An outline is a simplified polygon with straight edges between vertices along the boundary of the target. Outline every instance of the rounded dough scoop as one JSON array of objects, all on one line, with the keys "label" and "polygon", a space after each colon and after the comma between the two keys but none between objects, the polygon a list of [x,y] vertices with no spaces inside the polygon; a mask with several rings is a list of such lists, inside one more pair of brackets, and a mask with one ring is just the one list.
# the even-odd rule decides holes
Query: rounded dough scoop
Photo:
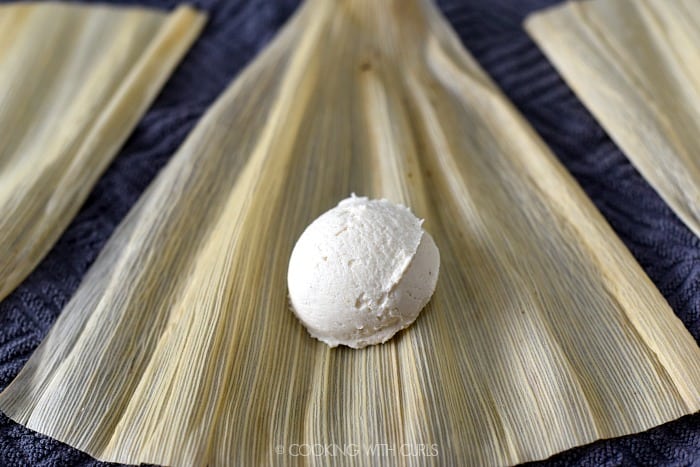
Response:
[{"label": "rounded dough scoop", "polygon": [[341,344],[356,348],[385,342],[398,332],[413,323],[434,292],[439,272],[439,252],[431,236],[422,229],[422,221],[414,216],[409,209],[386,200],[371,200],[353,195],[312,222],[302,234],[292,252],[288,273],[289,296],[293,310],[312,336],[333,347]]}]

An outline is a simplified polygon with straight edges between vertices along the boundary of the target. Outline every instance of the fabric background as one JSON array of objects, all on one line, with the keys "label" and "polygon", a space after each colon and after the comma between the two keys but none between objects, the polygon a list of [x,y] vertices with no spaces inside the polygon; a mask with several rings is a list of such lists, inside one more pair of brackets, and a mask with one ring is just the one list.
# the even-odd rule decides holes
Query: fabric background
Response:
[{"label": "fabric background", "polygon": [[[554,0],[440,0],[440,7],[466,46],[530,122],[582,186],[642,266],[695,338],[700,342],[700,240],[692,235],[637,172],[577,99],[521,27],[525,14],[558,3]],[[14,378],[49,329],[111,233],[163,165],[167,162],[207,107],[274,34],[296,8],[299,0],[196,0],[192,3],[211,14],[204,32],[99,182],[73,222],[41,264],[0,306],[0,390]],[[695,414],[640,434],[595,443],[568,451],[536,465],[624,466],[629,465],[682,466],[700,465],[700,414]],[[0,413],[0,466],[21,466],[106,465],[66,445],[22,427]],[[177,0],[116,0],[121,4],[140,4],[172,8]]]}]

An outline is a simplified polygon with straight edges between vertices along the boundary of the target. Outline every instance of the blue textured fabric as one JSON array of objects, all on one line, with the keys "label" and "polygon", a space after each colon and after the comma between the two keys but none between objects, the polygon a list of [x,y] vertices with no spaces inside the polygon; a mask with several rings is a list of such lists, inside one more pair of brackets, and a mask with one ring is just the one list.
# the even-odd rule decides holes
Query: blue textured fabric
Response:
[{"label": "blue textured fabric", "polygon": [[[690,233],[636,171],[573,94],[522,29],[522,19],[528,13],[557,2],[552,0],[444,0],[437,2],[463,42],[573,174],[669,302],[696,340],[700,340],[700,241]],[[297,6],[298,0],[197,0],[192,3],[209,12],[210,19],[206,29],[99,182],[73,222],[38,268],[0,305],[0,389],[9,384],[47,332],[114,229],[166,161],[172,155],[210,103],[269,40]],[[562,453],[536,465],[624,466],[631,465],[668,466],[700,466],[700,414],[688,416],[641,434],[598,442]],[[24,466],[105,465],[66,445],[22,427],[0,414],[0,466]],[[174,7],[176,0],[118,0],[114,3]]]}]

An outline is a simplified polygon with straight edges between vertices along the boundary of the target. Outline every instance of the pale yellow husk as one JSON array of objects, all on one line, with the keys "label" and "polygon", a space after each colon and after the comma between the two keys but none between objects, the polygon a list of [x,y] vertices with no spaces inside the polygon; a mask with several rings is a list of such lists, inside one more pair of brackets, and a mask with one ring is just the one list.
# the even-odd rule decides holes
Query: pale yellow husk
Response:
[{"label": "pale yellow husk", "polygon": [[189,7],[182,7],[170,13],[151,9],[80,5],[47,2],[0,5],[0,300],[12,291],[40,261],[62,233],[87,197],[96,181],[121,146],[203,26],[205,17]]},{"label": "pale yellow husk", "polygon": [[562,6],[533,15],[526,21],[526,28],[566,81],[643,176],[681,219],[696,235],[700,234],[700,4],[696,0],[595,0],[567,3]]},{"label": "pale yellow husk", "polygon": [[[115,233],[43,343],[0,398],[0,408],[15,420],[106,460],[181,465],[501,465],[536,459],[597,439],[639,431],[700,409],[700,349],[636,262],[570,176],[470,56],[432,5],[421,0],[309,0],[277,37],[217,101]],[[386,344],[359,350],[330,348],[310,337],[288,308],[285,278],[292,245],[307,224],[352,192],[405,203],[423,218],[441,251],[442,263],[436,295],[414,325]]]}]

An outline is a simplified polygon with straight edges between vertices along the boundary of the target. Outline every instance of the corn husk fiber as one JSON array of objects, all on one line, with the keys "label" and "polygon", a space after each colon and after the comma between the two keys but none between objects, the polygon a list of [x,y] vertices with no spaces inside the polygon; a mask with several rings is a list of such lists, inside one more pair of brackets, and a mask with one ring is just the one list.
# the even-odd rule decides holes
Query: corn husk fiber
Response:
[{"label": "corn husk fiber", "polygon": [[700,4],[694,0],[594,0],[582,2],[573,2],[532,16],[526,21],[527,30],[574,91],[632,163],[679,217],[696,235],[700,235],[700,88]]},{"label": "corn husk fiber", "polygon": [[199,33],[204,23],[204,16],[185,6],[170,13],[149,9],[82,5],[48,2],[0,5],[0,172],[0,300],[10,293],[42,259],[65,229],[89,194],[93,186]]},{"label": "corn husk fiber", "polygon": [[[0,408],[13,419],[105,460],[172,465],[503,465],[541,458],[596,439],[637,432],[700,408],[700,349],[624,246],[548,149],[474,61],[430,3],[422,1],[309,0],[272,43],[220,97],[117,230],[48,335],[13,383],[0,396]],[[309,337],[287,306],[286,268],[293,244],[308,223],[352,192],[408,204],[420,216],[441,250],[442,264],[435,296],[414,325],[384,345],[359,350],[331,349]],[[300,443],[359,447],[356,455],[291,456],[288,449]],[[377,444],[437,447],[437,455],[371,454]]]}]

